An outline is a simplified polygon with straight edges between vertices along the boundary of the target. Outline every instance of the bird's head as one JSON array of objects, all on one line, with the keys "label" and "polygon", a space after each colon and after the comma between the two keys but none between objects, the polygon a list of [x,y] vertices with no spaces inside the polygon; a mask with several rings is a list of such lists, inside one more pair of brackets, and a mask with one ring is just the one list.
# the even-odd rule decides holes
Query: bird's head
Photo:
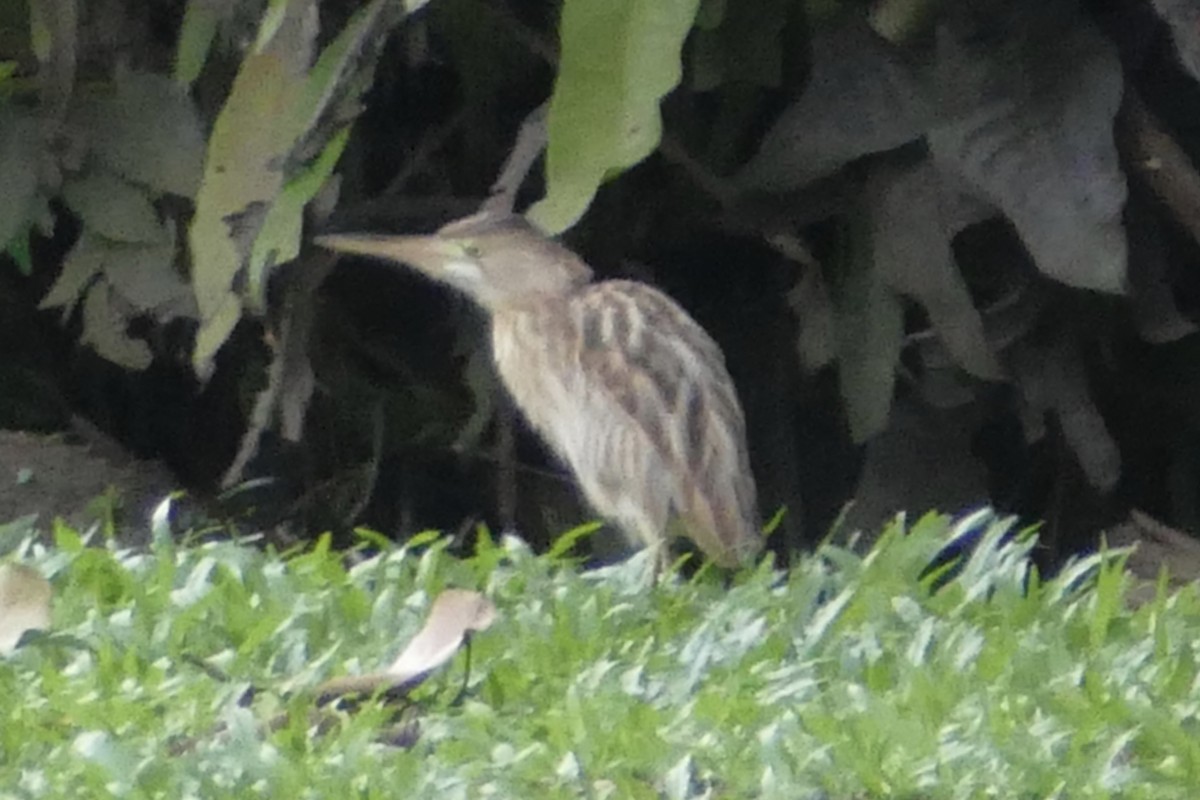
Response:
[{"label": "bird's head", "polygon": [[546,237],[519,215],[484,212],[446,225],[433,235],[405,236],[369,234],[329,234],[314,239],[318,245],[335,251],[366,256],[409,265],[427,276],[460,290],[485,308],[492,311],[545,295],[561,295],[591,280],[591,269],[569,249]]}]

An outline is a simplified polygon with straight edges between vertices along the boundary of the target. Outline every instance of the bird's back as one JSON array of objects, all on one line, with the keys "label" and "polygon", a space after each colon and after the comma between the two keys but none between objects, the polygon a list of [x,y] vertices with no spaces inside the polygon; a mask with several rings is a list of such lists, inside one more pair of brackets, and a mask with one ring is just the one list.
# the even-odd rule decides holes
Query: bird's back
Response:
[{"label": "bird's back", "polygon": [[648,546],[663,540],[674,520],[717,563],[732,567],[761,549],[755,488],[747,454],[743,414],[721,352],[706,332],[666,295],[647,285],[630,281],[609,281],[582,286],[564,296],[547,297],[493,313],[493,340],[497,365],[503,380],[532,424],[571,466],[591,503]]}]

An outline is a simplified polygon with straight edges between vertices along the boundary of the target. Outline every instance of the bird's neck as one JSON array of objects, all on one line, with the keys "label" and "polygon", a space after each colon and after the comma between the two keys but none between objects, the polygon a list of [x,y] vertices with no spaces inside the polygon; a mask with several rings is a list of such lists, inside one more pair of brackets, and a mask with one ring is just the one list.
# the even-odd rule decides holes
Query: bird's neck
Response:
[{"label": "bird's neck", "polygon": [[490,305],[489,310],[493,318],[508,315],[517,315],[550,313],[569,304],[570,300],[582,287],[572,287],[565,290],[526,293],[499,301]]}]

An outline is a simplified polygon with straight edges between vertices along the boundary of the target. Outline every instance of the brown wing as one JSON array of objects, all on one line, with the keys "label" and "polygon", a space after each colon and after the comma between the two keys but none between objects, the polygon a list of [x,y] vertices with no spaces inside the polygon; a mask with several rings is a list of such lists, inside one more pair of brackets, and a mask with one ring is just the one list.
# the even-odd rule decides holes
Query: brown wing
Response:
[{"label": "brown wing", "polygon": [[578,335],[578,361],[591,404],[614,404],[614,413],[622,412],[651,445],[671,487],[670,502],[689,536],[717,563],[728,566],[742,562],[761,548],[754,483],[749,466],[743,415],[721,351],[705,331],[670,298],[648,285],[627,281],[610,281],[586,286],[570,298],[570,312]]}]

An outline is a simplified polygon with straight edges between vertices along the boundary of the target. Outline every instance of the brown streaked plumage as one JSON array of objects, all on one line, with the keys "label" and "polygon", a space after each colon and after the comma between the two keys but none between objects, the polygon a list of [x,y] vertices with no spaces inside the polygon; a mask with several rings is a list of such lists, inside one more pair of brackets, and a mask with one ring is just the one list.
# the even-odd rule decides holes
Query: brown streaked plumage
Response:
[{"label": "brown streaked plumage", "polygon": [[491,314],[494,359],[502,381],[531,424],[572,469],[590,503],[631,538],[666,555],[666,544],[673,531],[690,536],[708,557],[724,567],[745,563],[761,549],[755,488],[747,456],[743,414],[718,345],[672,299],[651,286],[621,279],[590,284],[592,270],[570,250],[540,234],[520,216],[482,214],[451,223],[430,236],[329,235],[315,240],[326,248],[404,263],[467,294]]}]

